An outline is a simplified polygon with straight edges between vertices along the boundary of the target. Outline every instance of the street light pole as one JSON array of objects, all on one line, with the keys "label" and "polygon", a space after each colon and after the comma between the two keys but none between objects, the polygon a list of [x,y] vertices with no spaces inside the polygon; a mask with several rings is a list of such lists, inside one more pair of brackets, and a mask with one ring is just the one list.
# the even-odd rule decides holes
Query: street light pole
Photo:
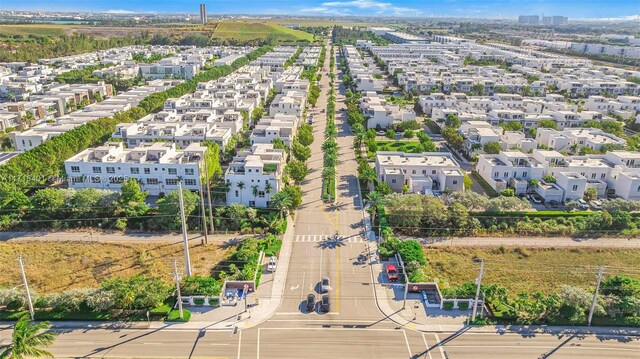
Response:
[{"label": "street light pole", "polygon": [[183,239],[184,250],[185,260],[185,264],[187,276],[190,277],[191,275],[191,267],[188,242],[186,221],[185,217],[184,208],[184,202],[182,188],[182,183],[181,179],[178,183],[179,198],[179,202],[181,219]]},{"label": "street light pole", "polygon": [[[204,238],[202,244],[208,244],[208,236],[207,229],[206,216],[204,198],[203,191],[202,189],[203,183],[200,183],[199,188],[200,203],[201,211],[201,215],[203,231]],[[202,182],[202,176],[200,172],[201,167],[199,163],[198,168],[198,176],[201,182]]]},{"label": "street light pole", "polygon": [[484,273],[484,261],[483,259],[479,259],[480,263],[481,263],[479,276],[477,279],[477,287],[474,301],[473,305],[472,316],[472,320],[475,320],[477,312],[477,305],[481,287],[481,283]]},{"label": "street light pole", "polygon": [[596,286],[593,299],[591,305],[588,317],[588,326],[590,326],[595,309],[595,305],[596,305],[600,287],[601,281],[604,273],[605,267],[601,265],[598,272]]},{"label": "street light pole", "polygon": [[25,288],[29,309],[31,320],[34,321],[35,319],[34,310],[32,301],[28,284],[24,268],[23,260],[22,256],[18,256],[18,260],[20,267],[23,284]]}]

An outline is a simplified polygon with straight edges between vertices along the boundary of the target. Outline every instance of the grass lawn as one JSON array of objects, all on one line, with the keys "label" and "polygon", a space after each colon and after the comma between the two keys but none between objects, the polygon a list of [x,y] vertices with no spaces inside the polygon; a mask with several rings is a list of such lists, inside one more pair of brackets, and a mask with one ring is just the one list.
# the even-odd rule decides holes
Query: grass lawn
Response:
[{"label": "grass lawn", "polygon": [[0,25],[0,34],[9,35],[22,35],[26,36],[31,35],[43,35],[60,36],[66,34],[65,30],[79,27],[79,25],[68,25],[46,24],[31,24],[9,25]]},{"label": "grass lawn", "polygon": [[358,27],[375,26],[380,26],[384,25],[383,23],[365,22],[339,21],[341,20],[302,19],[297,19],[295,20],[288,20],[277,21],[275,22],[281,25],[294,24],[298,24],[303,27],[328,27],[339,26],[350,27],[354,26]]},{"label": "grass lawn", "polygon": [[259,39],[267,39],[268,35],[273,35],[277,41],[293,41],[304,40],[313,41],[315,37],[311,34],[303,31],[291,29],[282,26],[275,23],[265,22],[226,21],[222,21],[216,28],[213,34],[213,38],[228,39],[235,39],[241,41]]},{"label": "grass lawn", "polygon": [[564,284],[588,288],[594,288],[597,270],[594,266],[605,265],[610,267],[605,275],[625,274],[640,279],[637,266],[640,261],[640,249],[573,248],[554,249],[550,248],[526,248],[518,247],[484,248],[439,247],[439,248],[424,248],[427,264],[425,268],[428,280],[437,280],[442,287],[454,286],[467,282],[473,282],[479,272],[479,264],[471,262],[474,257],[484,258],[485,262],[485,271],[484,284],[498,284],[506,287],[511,295],[524,291],[540,290],[546,293],[556,291]]},{"label": "grass lawn", "polygon": [[[27,278],[32,289],[38,293],[59,292],[76,287],[97,287],[98,283],[108,278],[141,274],[162,278],[169,282],[173,258],[178,258],[181,265],[183,261],[183,247],[181,243],[172,244],[166,243],[110,243],[21,241],[0,243],[0,287],[13,287],[21,283],[20,275],[16,258],[18,254],[24,254]],[[191,243],[190,252],[193,274],[209,275],[211,270],[216,264],[229,256],[235,248],[222,248],[217,244],[202,245]]]},{"label": "grass lawn", "polygon": [[378,147],[378,151],[398,151],[411,152],[415,151],[419,144],[419,141],[405,141],[399,140],[401,141],[376,141]]}]

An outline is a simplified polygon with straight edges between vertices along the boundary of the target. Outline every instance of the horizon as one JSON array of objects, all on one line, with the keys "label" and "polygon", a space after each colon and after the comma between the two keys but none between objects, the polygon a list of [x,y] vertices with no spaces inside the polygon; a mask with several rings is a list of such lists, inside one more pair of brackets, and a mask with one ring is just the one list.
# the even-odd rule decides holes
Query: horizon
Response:
[{"label": "horizon", "polygon": [[[277,0],[256,4],[250,12],[233,0],[219,0],[215,2],[196,0],[177,1],[161,0],[153,2],[152,7],[147,1],[131,0],[114,0],[104,4],[89,4],[75,0],[32,0],[28,5],[14,4],[10,8],[6,6],[0,7],[0,11],[6,11],[90,13],[102,13],[118,15],[173,14],[197,15],[200,2],[206,4],[210,16],[222,15],[252,16],[349,17],[425,18],[461,18],[484,19],[517,19],[519,15],[564,16],[576,20],[640,20],[640,5],[634,0],[609,1],[595,0],[567,0],[561,3],[551,0],[520,1],[512,0],[497,1],[487,0],[446,0],[438,1],[398,0],[385,1],[367,0],[337,1],[307,1]],[[433,11],[433,5],[437,6],[437,11]]]}]

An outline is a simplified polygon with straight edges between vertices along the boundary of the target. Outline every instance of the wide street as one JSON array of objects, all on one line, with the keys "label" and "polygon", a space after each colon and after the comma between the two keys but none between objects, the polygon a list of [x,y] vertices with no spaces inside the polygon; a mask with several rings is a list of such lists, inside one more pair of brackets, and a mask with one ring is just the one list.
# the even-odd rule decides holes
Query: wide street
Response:
[{"label": "wide street", "polygon": [[[315,141],[312,145],[312,156],[309,160],[310,173],[303,183],[303,205],[296,213],[290,260],[283,293],[278,309],[269,319],[250,328],[235,331],[233,325],[220,329],[211,329],[214,323],[169,324],[158,328],[55,328],[59,335],[51,350],[57,358],[83,357],[100,358],[425,358],[433,359],[472,358],[640,358],[640,337],[621,334],[597,335],[577,335],[536,331],[513,332],[492,328],[465,328],[457,332],[446,330],[423,332],[393,322],[381,312],[378,302],[387,298],[378,298],[374,289],[380,273],[374,273],[368,262],[375,261],[375,244],[367,241],[356,173],[357,166],[353,151],[353,139],[344,114],[340,110],[344,107],[343,94],[337,94],[336,123],[338,128],[339,162],[337,169],[337,197],[334,204],[325,204],[321,199],[322,147],[326,114],[320,110],[326,108],[329,83],[329,44],[327,44],[327,55],[321,81],[322,92],[316,107],[312,110]],[[302,307],[306,296],[313,292],[319,299],[318,284],[323,276],[329,276],[331,283],[331,312],[324,314],[317,311],[309,313]],[[0,327],[0,343],[9,342],[11,333],[9,326]]]}]

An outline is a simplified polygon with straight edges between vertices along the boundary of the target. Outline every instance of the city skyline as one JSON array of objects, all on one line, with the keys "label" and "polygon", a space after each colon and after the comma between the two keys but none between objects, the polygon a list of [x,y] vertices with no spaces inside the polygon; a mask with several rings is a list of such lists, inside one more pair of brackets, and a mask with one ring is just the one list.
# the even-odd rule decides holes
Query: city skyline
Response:
[{"label": "city skyline", "polygon": [[[640,19],[640,6],[636,1],[568,0],[561,3],[549,0],[522,1],[464,0],[425,1],[411,0],[382,1],[368,0],[336,1],[301,1],[283,0],[273,1],[268,4],[254,3],[250,9],[235,1],[227,0],[218,0],[211,15],[224,14],[272,15],[347,16],[454,17],[497,18],[516,18],[520,15],[534,14],[551,16],[560,15],[575,19]],[[174,1],[161,0],[154,2],[152,7],[148,2],[136,0],[130,1],[116,0],[105,3],[89,3],[77,1],[53,0],[35,0],[25,4],[3,7],[0,10],[94,12],[121,14],[138,13],[190,13],[197,14],[200,0]]]}]

